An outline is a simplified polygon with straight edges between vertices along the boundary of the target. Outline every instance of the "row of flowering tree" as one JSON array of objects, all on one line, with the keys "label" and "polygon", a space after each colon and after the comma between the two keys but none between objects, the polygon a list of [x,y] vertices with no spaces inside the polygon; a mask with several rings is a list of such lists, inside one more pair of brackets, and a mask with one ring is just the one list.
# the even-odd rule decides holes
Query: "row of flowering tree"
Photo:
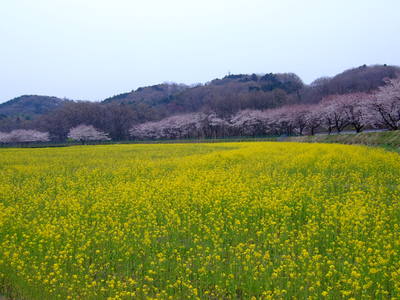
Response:
[{"label": "row of flowering tree", "polygon": [[[31,143],[50,142],[49,132],[41,132],[36,130],[32,130],[18,129],[19,130],[14,130],[8,133],[0,132],[0,143],[8,144],[23,143]],[[94,141],[106,141],[110,140],[108,134],[97,129],[91,125],[82,124],[70,129],[68,136],[71,140],[78,141],[83,144],[87,142]]]},{"label": "row of flowering tree", "polygon": [[258,110],[243,110],[226,119],[219,118],[215,113],[192,113],[173,116],[159,121],[140,124],[131,128],[130,133],[133,138],[140,139],[165,139],[234,136],[287,135],[293,135],[314,134],[318,131],[331,133],[335,131],[341,133],[345,128],[359,132],[367,128],[376,128],[392,130],[400,129],[400,79],[391,79],[375,93],[354,93],[339,95],[332,95],[323,99],[320,103],[312,105],[294,105],[262,111]]}]

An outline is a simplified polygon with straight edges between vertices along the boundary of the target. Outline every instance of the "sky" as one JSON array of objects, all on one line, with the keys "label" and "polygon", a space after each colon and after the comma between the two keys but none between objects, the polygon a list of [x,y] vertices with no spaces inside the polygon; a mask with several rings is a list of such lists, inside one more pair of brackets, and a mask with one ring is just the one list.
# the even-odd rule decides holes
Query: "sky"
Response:
[{"label": "sky", "polygon": [[190,84],[203,83],[229,74],[294,72],[308,84],[320,76],[332,76],[347,69],[365,64],[383,64],[400,65],[400,35],[399,0],[205,0],[199,1],[181,0],[0,0],[0,103],[24,94],[47,95],[75,99],[96,101],[141,87],[166,82],[173,82]]}]

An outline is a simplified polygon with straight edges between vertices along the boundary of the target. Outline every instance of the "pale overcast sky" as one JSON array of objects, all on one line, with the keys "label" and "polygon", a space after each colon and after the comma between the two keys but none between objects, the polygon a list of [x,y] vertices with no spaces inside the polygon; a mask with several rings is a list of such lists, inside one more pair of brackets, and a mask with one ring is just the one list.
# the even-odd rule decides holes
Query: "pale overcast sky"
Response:
[{"label": "pale overcast sky", "polygon": [[50,95],[75,99],[98,100],[143,86],[172,81],[187,84],[207,81],[231,73],[295,72],[307,83],[321,76],[339,73],[345,69],[365,64],[389,64],[400,65],[400,0],[205,0],[199,1],[179,0],[0,0],[0,102],[25,94]]}]

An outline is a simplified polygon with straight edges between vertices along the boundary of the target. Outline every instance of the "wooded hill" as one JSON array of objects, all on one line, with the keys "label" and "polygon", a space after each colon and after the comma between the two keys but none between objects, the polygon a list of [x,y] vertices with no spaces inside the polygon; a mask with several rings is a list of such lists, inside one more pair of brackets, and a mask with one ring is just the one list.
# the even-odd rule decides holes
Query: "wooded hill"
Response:
[{"label": "wooded hill", "polygon": [[25,95],[13,99],[4,103],[0,104],[0,118],[12,117],[20,116],[18,117],[29,119],[33,118],[37,116],[45,114],[54,110],[62,104],[68,100],[55,97],[32,95]]}]

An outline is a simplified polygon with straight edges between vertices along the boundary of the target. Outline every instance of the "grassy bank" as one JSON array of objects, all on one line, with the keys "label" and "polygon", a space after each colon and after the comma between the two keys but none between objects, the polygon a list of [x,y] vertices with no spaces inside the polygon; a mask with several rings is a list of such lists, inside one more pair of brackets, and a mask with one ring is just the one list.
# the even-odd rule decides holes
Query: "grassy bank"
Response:
[{"label": "grassy bank", "polygon": [[303,136],[289,137],[284,140],[287,141],[300,142],[319,143],[330,143],[353,144],[361,144],[371,146],[377,146],[382,147],[388,150],[400,152],[400,130],[396,131],[374,132],[352,134],[318,135],[314,136]]}]

